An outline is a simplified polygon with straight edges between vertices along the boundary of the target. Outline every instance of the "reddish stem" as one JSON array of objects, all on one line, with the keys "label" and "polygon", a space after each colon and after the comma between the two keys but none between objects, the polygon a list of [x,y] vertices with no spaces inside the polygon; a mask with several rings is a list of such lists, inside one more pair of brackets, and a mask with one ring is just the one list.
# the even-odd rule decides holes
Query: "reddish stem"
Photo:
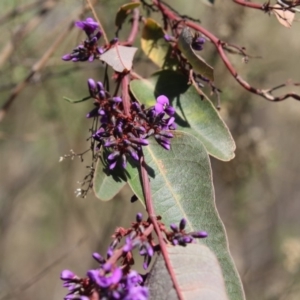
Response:
[{"label": "reddish stem", "polygon": [[[271,94],[272,89],[263,90],[253,87],[240,76],[239,76],[237,72],[229,60],[222,46],[226,44],[209,31],[201,26],[197,23],[188,20],[184,20],[174,12],[167,7],[167,6],[163,4],[158,0],[152,0],[152,2],[161,12],[164,16],[170,19],[179,23],[182,22],[187,26],[201,33],[209,39],[215,46],[222,60],[226,67],[239,84],[245,89],[250,92],[260,96],[268,100],[269,101],[276,102],[284,100],[290,97],[300,101],[300,95],[293,93],[288,93],[277,97]],[[244,2],[245,1],[237,0],[233,0],[235,1]]]}]

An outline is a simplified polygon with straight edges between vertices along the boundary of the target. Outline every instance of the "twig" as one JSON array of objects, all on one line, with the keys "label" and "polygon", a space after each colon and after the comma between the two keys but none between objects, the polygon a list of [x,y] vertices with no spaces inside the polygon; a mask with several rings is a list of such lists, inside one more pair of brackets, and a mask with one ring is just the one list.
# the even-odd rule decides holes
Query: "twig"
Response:
[{"label": "twig", "polygon": [[97,15],[93,6],[93,4],[91,0],[86,0],[88,4],[88,5],[92,12],[94,17],[98,23],[104,39],[106,44],[109,44],[109,42],[105,31],[103,26],[102,25],[98,17],[97,16]]},{"label": "twig", "polygon": [[[201,33],[209,39],[210,39],[216,48],[223,62],[228,70],[238,83],[245,89],[250,92],[260,96],[271,102],[277,102],[282,101],[288,98],[292,98],[296,100],[300,100],[300,95],[292,92],[277,97],[271,94],[272,89],[266,89],[264,90],[253,87],[240,76],[235,69],[228,58],[223,48],[224,43],[212,33],[203,27],[196,23],[189,21],[185,21],[183,20],[169,9],[169,8],[162,4],[157,0],[152,0],[153,4],[158,7],[162,14],[173,20],[179,22],[183,22],[187,26]],[[249,1],[245,3],[250,3]],[[293,85],[298,85],[297,83]]]}]

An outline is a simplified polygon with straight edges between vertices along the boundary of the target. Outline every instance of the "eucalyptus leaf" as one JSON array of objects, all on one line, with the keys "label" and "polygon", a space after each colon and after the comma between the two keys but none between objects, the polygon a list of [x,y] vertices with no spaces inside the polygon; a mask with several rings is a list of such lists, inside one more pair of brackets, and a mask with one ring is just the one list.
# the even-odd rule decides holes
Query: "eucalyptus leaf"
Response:
[{"label": "eucalyptus leaf", "polygon": [[[219,263],[216,257],[213,253],[207,246],[198,244],[190,244],[185,247],[179,246],[167,247],[167,250],[170,262],[176,276],[175,276],[184,299],[189,300],[227,300],[229,299],[226,293],[226,289]],[[165,264],[164,258],[160,255],[156,260],[147,278],[145,285],[148,286],[150,294],[150,300],[154,300],[158,299],[163,300],[178,299],[177,294],[174,288],[173,283]]]},{"label": "eucalyptus leaf", "polygon": [[122,25],[126,19],[129,13],[134,9],[140,6],[140,2],[130,2],[132,3],[128,3],[121,6],[118,11],[116,15],[115,21],[115,25],[119,28],[121,28]]},{"label": "eucalyptus leaf", "polygon": [[188,78],[181,74],[170,70],[164,70],[153,74],[150,78],[143,80],[135,80],[131,81],[130,86],[131,91],[138,101],[148,106],[154,106],[156,99],[159,95],[166,95],[171,101],[176,110],[176,122],[178,129],[192,134],[200,140],[206,148],[207,152],[211,155],[221,160],[228,161],[234,157],[235,145],[234,141],[227,127],[208,98],[202,100],[194,86],[188,84]]},{"label": "eucalyptus leaf", "polygon": [[192,43],[193,38],[193,34],[192,33],[188,27],[184,27],[178,39],[178,47],[180,50],[185,56],[191,65],[192,65],[194,72],[198,73],[212,81],[214,81],[214,77],[213,68],[205,62],[203,58],[196,54],[191,45]]},{"label": "eucalyptus leaf", "polygon": [[[157,144],[154,139],[150,139],[148,147],[143,147],[144,151],[145,159],[148,165],[148,171],[151,188],[151,193],[156,214],[162,216],[162,220],[167,226],[173,223],[179,223],[182,218],[186,218],[187,222],[187,231],[205,230],[209,234],[208,238],[201,240],[204,243],[212,250],[217,257],[222,269],[228,295],[230,300],[240,300],[244,299],[244,295],[242,285],[229,252],[225,230],[216,208],[215,204],[211,170],[209,158],[204,147],[200,141],[191,135],[184,132],[174,131],[174,137],[171,142],[171,150],[167,151]],[[129,164],[127,170],[129,174],[128,183],[133,191],[139,199],[144,200],[139,175],[136,167]]]},{"label": "eucalyptus leaf", "polygon": [[145,20],[144,26],[142,31],[141,46],[142,49],[149,59],[151,59],[155,64],[161,68],[174,68],[176,64],[176,59],[170,57],[172,49],[168,42],[164,38],[164,32],[162,28],[155,20],[149,18]]}]

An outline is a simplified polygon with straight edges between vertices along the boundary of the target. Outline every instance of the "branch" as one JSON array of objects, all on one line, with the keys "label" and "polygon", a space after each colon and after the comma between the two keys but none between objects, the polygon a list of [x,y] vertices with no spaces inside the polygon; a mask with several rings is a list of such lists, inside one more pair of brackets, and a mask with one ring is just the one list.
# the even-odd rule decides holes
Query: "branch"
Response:
[{"label": "branch", "polygon": [[[158,7],[162,14],[172,20],[177,22],[181,22],[192,29],[201,33],[205,36],[213,43],[217,50],[223,62],[228,70],[235,79],[243,88],[252,93],[260,96],[269,101],[273,102],[277,102],[282,101],[288,98],[292,98],[296,100],[300,100],[300,95],[293,93],[289,93],[277,96],[272,95],[273,88],[269,89],[259,89],[252,86],[239,75],[233,66],[225,53],[224,48],[225,43],[218,38],[212,33],[203,27],[196,23],[191,21],[186,21],[181,18],[172,11],[166,6],[162,4],[159,0],[152,0],[153,4]],[[281,87],[286,86],[290,84],[285,84],[278,86]],[[294,83],[293,86],[298,86],[300,83]],[[248,2],[244,2],[249,4],[255,4]],[[244,1],[238,1],[243,3]],[[278,90],[278,87],[274,88]]]}]

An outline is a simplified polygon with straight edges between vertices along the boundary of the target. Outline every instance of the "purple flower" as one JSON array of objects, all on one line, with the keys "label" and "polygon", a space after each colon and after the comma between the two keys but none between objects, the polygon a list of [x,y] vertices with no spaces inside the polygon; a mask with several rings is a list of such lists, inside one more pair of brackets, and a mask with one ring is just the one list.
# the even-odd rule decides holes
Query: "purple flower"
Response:
[{"label": "purple flower", "polygon": [[98,253],[94,252],[96,253],[93,253],[92,257],[101,265],[105,263],[105,259]]},{"label": "purple flower", "polygon": [[149,297],[149,292],[147,288],[145,287],[140,286],[137,286],[133,287],[128,290],[128,294],[122,299],[124,300],[147,300]]},{"label": "purple flower", "polygon": [[89,36],[94,33],[95,30],[99,27],[98,23],[93,20],[93,18],[88,18],[84,21],[79,21],[75,22],[75,25],[79,28],[85,31],[85,33]]},{"label": "purple flower", "polygon": [[68,270],[64,270],[61,272],[60,279],[66,281],[71,280],[75,278],[76,278],[76,276],[72,271]]},{"label": "purple flower", "polygon": [[204,238],[208,237],[208,233],[205,231],[199,231],[195,232],[191,232],[190,235],[195,238]]},{"label": "purple flower", "polygon": [[127,237],[125,243],[125,244],[122,249],[124,253],[126,253],[132,250],[133,249],[133,245],[132,240],[130,237]]},{"label": "purple flower", "polygon": [[143,217],[142,213],[137,213],[136,218],[136,222],[140,223],[142,221]]},{"label": "purple flower", "polygon": [[165,107],[168,106],[169,106],[169,100],[166,96],[162,95],[160,96],[156,99],[155,110],[157,114],[158,114],[164,111]]}]

